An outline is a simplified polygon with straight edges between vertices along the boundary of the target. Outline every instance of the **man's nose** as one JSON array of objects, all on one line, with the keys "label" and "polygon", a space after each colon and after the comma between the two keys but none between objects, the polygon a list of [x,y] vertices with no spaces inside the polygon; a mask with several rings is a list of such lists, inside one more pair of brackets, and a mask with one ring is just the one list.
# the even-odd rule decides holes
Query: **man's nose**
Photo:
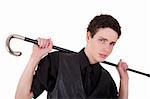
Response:
[{"label": "man's nose", "polygon": [[109,43],[106,43],[103,48],[103,49],[105,52],[109,52],[111,49],[111,47]]}]

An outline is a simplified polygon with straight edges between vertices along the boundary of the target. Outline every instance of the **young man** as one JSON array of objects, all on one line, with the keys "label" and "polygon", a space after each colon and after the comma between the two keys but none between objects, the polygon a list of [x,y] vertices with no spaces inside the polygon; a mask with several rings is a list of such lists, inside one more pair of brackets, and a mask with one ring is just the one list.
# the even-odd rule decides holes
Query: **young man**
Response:
[{"label": "young man", "polygon": [[[121,34],[121,27],[116,19],[109,15],[101,15],[93,18],[90,23],[87,29],[87,34],[86,39],[87,45],[78,53],[67,53],[58,51],[49,53],[52,49],[52,43],[51,39],[46,39],[38,38],[38,45],[40,46],[34,45],[33,47],[33,51],[30,59],[21,77],[17,87],[15,99],[31,99],[32,97],[36,98],[45,90],[48,92],[47,99],[105,99],[128,99],[128,82],[127,65],[125,62],[119,61],[117,69],[120,77],[120,84],[119,93],[115,83],[108,71],[103,68],[99,63],[103,61],[109,56],[112,51],[115,44],[119,38]],[[44,58],[41,57],[48,53]],[[38,66],[37,70],[35,71],[36,66]]]}]

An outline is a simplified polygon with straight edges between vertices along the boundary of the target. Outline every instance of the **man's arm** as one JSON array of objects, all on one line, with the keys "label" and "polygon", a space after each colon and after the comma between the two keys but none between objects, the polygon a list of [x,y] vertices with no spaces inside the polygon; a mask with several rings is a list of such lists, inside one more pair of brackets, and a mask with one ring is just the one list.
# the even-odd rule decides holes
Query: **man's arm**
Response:
[{"label": "man's arm", "polygon": [[18,84],[15,96],[15,99],[31,99],[33,97],[33,93],[31,92],[31,88],[33,77],[34,72],[36,67],[40,60],[43,56],[44,55],[50,51],[52,50],[52,41],[49,39],[38,39],[38,46],[36,45],[33,46],[33,51],[30,59],[28,63],[23,72]]},{"label": "man's arm", "polygon": [[30,93],[33,77],[34,71],[38,62],[39,61],[35,61],[35,59],[31,58],[28,63],[23,72],[17,87],[15,98],[16,99],[31,99],[33,95],[31,91]]},{"label": "man's arm", "polygon": [[120,60],[118,64],[117,70],[118,70],[120,78],[120,82],[119,95],[118,99],[128,99],[128,78],[129,80],[128,75],[126,68],[127,70],[128,66],[125,62],[123,62]]},{"label": "man's arm", "polygon": [[120,80],[120,84],[119,93],[119,99],[128,99],[128,81],[126,80],[122,81],[124,80]]}]

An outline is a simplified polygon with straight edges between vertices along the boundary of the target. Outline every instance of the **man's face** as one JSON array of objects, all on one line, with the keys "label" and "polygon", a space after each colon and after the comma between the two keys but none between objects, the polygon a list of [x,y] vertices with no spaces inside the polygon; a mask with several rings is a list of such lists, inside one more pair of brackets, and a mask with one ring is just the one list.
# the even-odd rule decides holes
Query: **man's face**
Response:
[{"label": "man's face", "polygon": [[89,32],[87,34],[87,46],[89,51],[88,51],[90,54],[90,58],[91,58],[93,62],[101,62],[105,60],[110,54],[112,51],[115,44],[118,39],[118,35],[117,32],[116,32],[110,28],[100,28],[94,36],[92,39],[91,36]]}]

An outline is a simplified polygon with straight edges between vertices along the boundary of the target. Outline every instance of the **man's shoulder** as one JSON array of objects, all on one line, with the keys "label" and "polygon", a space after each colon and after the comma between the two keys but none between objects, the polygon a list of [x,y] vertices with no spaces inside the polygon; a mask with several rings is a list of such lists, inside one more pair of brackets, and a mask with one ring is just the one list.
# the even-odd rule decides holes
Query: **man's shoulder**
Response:
[{"label": "man's shoulder", "polygon": [[72,55],[77,55],[79,53],[73,52],[68,52],[58,51],[54,51],[50,53],[48,53],[48,56],[57,55],[69,55],[67,56]]},{"label": "man's shoulder", "polygon": [[112,76],[111,75],[106,69],[102,67],[102,75],[106,77],[104,78],[110,79],[108,80],[113,80]]},{"label": "man's shoulder", "polygon": [[44,59],[49,59],[47,60],[53,59],[51,60],[56,59],[54,60],[58,59],[69,58],[71,59],[71,57],[75,57],[78,56],[78,53],[69,52],[55,51],[54,52],[48,53],[49,54],[45,56]]}]

